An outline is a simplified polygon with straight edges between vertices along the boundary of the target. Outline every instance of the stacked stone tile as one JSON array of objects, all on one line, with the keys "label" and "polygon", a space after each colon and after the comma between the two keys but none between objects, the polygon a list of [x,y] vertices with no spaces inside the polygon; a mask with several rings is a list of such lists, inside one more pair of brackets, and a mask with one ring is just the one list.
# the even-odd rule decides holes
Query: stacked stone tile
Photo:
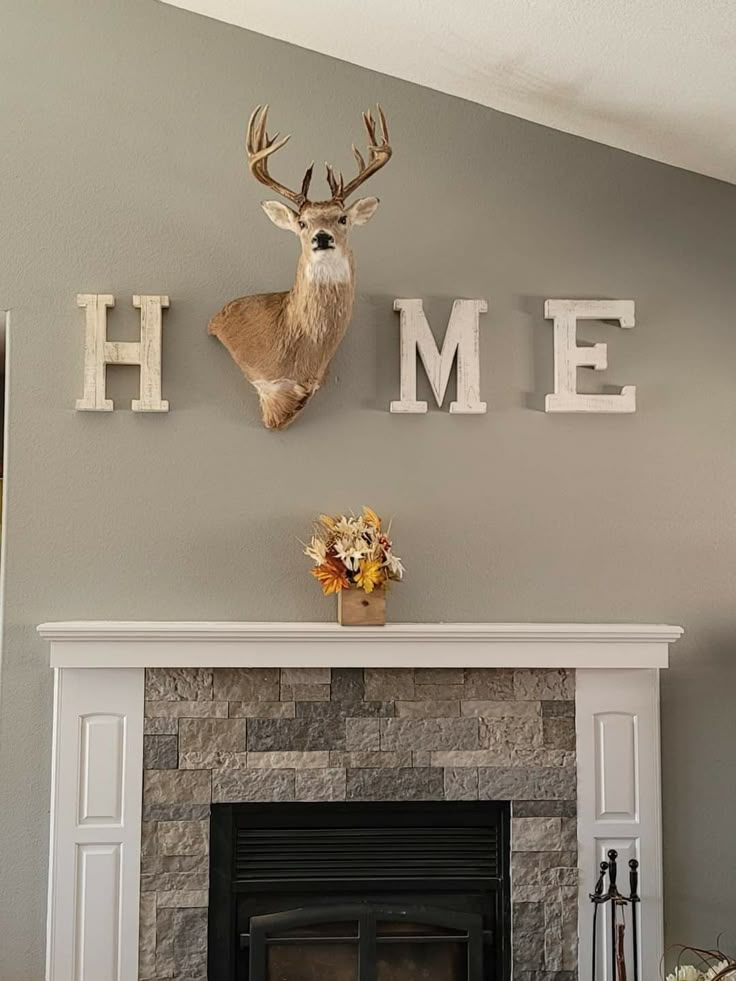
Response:
[{"label": "stacked stone tile", "polygon": [[575,779],[574,672],[560,670],[448,669],[153,669],[147,671],[144,761],[140,981],[207,981],[206,961],[210,806],[211,802],[369,800],[512,800],[512,901],[514,981],[574,981],[577,967],[577,865]]}]

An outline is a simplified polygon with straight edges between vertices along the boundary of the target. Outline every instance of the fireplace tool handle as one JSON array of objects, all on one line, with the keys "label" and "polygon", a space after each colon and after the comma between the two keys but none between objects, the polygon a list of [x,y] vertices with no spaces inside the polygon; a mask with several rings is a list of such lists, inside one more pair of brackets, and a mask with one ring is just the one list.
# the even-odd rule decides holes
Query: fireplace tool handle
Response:
[{"label": "fireplace tool handle", "polygon": [[633,977],[634,981],[639,981],[639,960],[638,937],[638,910],[637,908],[640,903],[640,898],[638,893],[639,883],[639,861],[632,858],[629,862],[630,901],[631,907],[632,939],[633,967]]}]

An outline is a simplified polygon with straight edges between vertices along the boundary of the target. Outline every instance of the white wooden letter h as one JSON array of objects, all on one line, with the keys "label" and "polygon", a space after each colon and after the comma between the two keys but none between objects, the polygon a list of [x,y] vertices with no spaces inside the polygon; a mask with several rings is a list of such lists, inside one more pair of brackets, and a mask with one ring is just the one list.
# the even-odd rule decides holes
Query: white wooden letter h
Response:
[{"label": "white wooden letter h", "polygon": [[141,338],[139,342],[116,342],[107,340],[107,309],[115,305],[114,296],[107,294],[77,294],[77,305],[86,309],[85,341],[84,396],[76,401],[76,410],[91,411],[113,411],[113,401],[106,398],[106,364],[140,364],[140,398],[132,401],[132,410],[138,412],[168,412],[169,402],[161,399],[161,355],[162,309],[169,307],[169,296],[133,295],[133,306],[141,311]]}]

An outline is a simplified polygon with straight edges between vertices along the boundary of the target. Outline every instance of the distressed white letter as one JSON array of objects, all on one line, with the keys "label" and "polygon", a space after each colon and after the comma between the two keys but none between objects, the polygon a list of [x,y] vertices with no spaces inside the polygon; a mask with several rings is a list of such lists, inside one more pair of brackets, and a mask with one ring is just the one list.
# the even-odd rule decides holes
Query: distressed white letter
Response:
[{"label": "distressed white letter", "polygon": [[442,406],[453,362],[457,351],[457,400],[450,403],[449,412],[457,414],[481,414],[487,411],[486,403],[480,401],[479,336],[479,314],[487,311],[486,300],[455,300],[440,354],[436,345],[424,312],[422,300],[395,299],[393,308],[400,312],[400,351],[401,363],[400,400],[390,402],[390,413],[427,413],[426,401],[416,401],[416,360],[418,351],[424,365],[437,405]]},{"label": "distressed white letter", "polygon": [[600,300],[546,300],[545,305],[545,318],[554,320],[554,394],[546,395],[545,412],[610,413],[633,413],[636,408],[636,386],[624,386],[619,394],[606,394],[590,395],[577,392],[577,367],[589,367],[599,371],[607,368],[607,345],[601,342],[588,347],[578,347],[576,337],[576,322],[580,319],[617,320],[622,328],[633,328],[635,324],[635,301],[625,300],[614,301]]},{"label": "distressed white letter", "polygon": [[105,384],[106,364],[140,364],[140,398],[132,401],[132,410],[139,412],[168,412],[169,402],[161,399],[161,354],[162,308],[169,308],[169,296],[133,296],[133,306],[141,311],[141,342],[112,342],[107,340],[107,309],[115,304],[113,295],[78,294],[77,305],[86,309],[84,384],[84,397],[76,401],[76,409],[86,411],[113,411],[113,402],[106,398]]}]

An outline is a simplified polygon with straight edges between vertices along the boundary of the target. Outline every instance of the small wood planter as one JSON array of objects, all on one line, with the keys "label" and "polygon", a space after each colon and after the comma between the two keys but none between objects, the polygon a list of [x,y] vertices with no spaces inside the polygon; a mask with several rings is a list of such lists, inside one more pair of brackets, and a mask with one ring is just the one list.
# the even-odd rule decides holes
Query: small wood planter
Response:
[{"label": "small wood planter", "polygon": [[338,592],[338,624],[345,626],[384,626],[386,621],[386,601],[385,590],[381,588],[374,589],[370,594],[359,588],[352,588]]}]

